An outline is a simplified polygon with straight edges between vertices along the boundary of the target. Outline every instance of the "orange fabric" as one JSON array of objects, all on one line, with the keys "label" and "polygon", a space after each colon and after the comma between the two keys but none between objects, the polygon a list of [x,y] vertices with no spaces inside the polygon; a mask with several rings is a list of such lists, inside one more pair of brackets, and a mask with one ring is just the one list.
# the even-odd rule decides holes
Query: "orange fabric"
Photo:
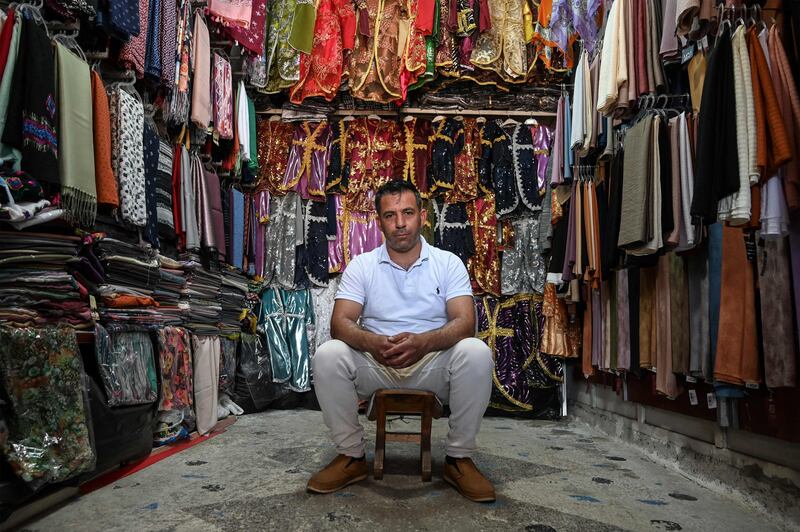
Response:
[{"label": "orange fabric", "polygon": [[655,366],[657,358],[656,352],[657,346],[657,331],[656,290],[657,272],[655,267],[649,267],[640,269],[640,297],[639,334],[640,368],[650,369]]},{"label": "orange fabric", "polygon": [[757,336],[755,310],[755,291],[752,264],[747,260],[743,230],[725,225],[723,229],[721,287],[721,293],[718,336],[714,374],[715,380],[738,385],[760,382],[758,341]]},{"label": "orange fabric", "polygon": [[126,295],[117,295],[112,297],[104,297],[103,300],[107,307],[118,308],[156,307],[160,305],[152,298],[150,297]]},{"label": "orange fabric", "polygon": [[101,78],[97,72],[92,71],[91,77],[93,114],[93,133],[96,187],[98,204],[115,208],[119,207],[119,199],[116,179],[111,166],[111,131],[108,99],[105,87]]},{"label": "orange fabric", "polygon": [[542,314],[545,319],[540,350],[543,353],[558,357],[575,358],[579,356],[579,343],[580,337],[570,330],[574,327],[571,323],[566,303],[557,297],[555,285],[551,283],[546,283],[544,291]]},{"label": "orange fabric", "polygon": [[592,305],[592,298],[590,290],[586,287],[585,300],[586,306],[583,315],[583,330],[582,353],[582,369],[584,376],[588,377],[594,374],[594,369],[592,365],[592,338],[593,334]]}]

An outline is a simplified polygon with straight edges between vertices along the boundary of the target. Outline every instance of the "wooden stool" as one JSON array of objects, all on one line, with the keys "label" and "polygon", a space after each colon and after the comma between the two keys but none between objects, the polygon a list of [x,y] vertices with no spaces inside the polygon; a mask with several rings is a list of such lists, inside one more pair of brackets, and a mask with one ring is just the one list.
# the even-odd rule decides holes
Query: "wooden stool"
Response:
[{"label": "wooden stool", "polygon": [[[385,441],[420,443],[421,475],[423,481],[430,481],[432,476],[431,465],[431,433],[432,419],[441,418],[443,409],[442,404],[433,392],[409,389],[382,389],[376,391],[371,398],[366,417],[371,421],[377,421],[377,430],[373,468],[374,478],[379,481],[383,477],[385,450]],[[386,432],[386,418],[388,414],[397,415],[421,415],[421,432]]]}]

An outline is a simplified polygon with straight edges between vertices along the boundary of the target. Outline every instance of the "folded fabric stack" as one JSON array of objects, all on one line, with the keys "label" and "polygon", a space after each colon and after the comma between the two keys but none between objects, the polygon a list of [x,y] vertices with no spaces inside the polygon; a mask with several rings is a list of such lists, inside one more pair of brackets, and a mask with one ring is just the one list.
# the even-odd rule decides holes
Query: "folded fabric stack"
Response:
[{"label": "folded fabric stack", "polygon": [[240,320],[243,309],[247,308],[248,281],[247,277],[233,269],[225,269],[222,273],[221,298],[222,307],[221,320],[219,326],[221,332],[225,333],[240,332],[241,328]]},{"label": "folded fabric stack", "polygon": [[186,308],[185,321],[185,326],[197,334],[217,334],[219,330],[218,325],[221,320],[222,306],[220,300],[221,274],[205,271],[197,261],[186,262],[184,268],[187,274],[187,282],[185,287],[182,291],[182,298],[181,305]]},{"label": "folded fabric stack", "polygon": [[181,305],[181,294],[185,290],[187,282],[187,275],[182,263],[159,254],[159,281],[152,296],[159,305],[159,311],[164,318],[164,325],[179,325],[183,323],[187,309]]},{"label": "folded fabric stack", "polygon": [[155,290],[160,281],[159,264],[151,252],[138,246],[109,237],[104,237],[95,241],[95,248],[105,271],[104,283],[97,288],[100,322],[144,326],[160,326],[164,318],[154,297]]},{"label": "folded fabric stack", "polygon": [[81,237],[41,233],[25,233],[0,231],[0,322],[19,327],[65,324],[81,329],[92,328],[92,319],[88,302],[89,286],[103,277],[89,258],[80,254]]}]

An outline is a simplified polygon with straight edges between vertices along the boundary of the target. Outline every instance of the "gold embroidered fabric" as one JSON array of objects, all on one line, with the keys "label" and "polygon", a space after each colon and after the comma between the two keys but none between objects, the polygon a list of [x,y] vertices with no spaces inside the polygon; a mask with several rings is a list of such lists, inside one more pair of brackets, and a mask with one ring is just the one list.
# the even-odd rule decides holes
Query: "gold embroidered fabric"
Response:
[{"label": "gold embroidered fabric", "polygon": [[463,122],[464,132],[464,144],[462,150],[455,155],[455,175],[453,188],[445,193],[445,200],[449,203],[468,202],[477,198],[479,194],[478,189],[478,164],[481,153],[481,133],[475,118],[465,118]]},{"label": "gold embroidered fabric", "polygon": [[295,124],[276,120],[263,120],[258,122],[258,159],[261,163],[259,167],[259,179],[257,187],[258,192],[266,190],[273,194],[286,194],[281,189],[281,184],[285,175]]},{"label": "gold embroidered fabric", "polygon": [[389,103],[401,98],[400,74],[402,50],[398,51],[398,42],[399,24],[405,8],[405,0],[359,0],[357,18],[365,9],[368,13],[370,33],[369,37],[357,32],[349,67],[351,92],[354,98],[383,103]]},{"label": "gold embroidered fabric", "polygon": [[581,339],[581,330],[577,323],[572,323],[565,301],[557,297],[555,284],[547,283],[544,290],[544,299],[542,313],[545,319],[541,348],[541,352],[554,356],[570,358],[576,358],[580,355]]},{"label": "gold embroidered fabric", "polygon": [[488,293],[494,295],[500,295],[500,266],[499,253],[497,247],[497,226],[494,196],[490,193],[467,204],[469,220],[472,227],[475,253],[468,261],[468,270],[473,281],[473,290],[477,293]]},{"label": "gold embroidered fabric", "polygon": [[478,38],[471,57],[472,64],[480,68],[496,71],[504,80],[513,81],[526,77],[527,72],[526,45],[523,28],[522,5],[524,0],[489,0],[492,25],[490,29],[482,33]]},{"label": "gold embroidered fabric", "polygon": [[359,118],[350,123],[347,133],[348,158],[351,164],[349,183],[346,196],[346,204],[350,210],[358,212],[375,212],[374,191],[387,182],[401,175],[403,160],[403,138],[399,123],[389,120],[378,120],[367,118]]}]

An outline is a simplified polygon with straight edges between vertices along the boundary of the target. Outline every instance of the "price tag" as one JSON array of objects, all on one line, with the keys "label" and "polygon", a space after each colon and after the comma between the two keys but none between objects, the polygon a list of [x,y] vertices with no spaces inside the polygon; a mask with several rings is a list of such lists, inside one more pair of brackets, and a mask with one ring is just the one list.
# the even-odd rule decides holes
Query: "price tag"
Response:
[{"label": "price tag", "polygon": [[693,43],[685,47],[681,51],[681,64],[685,64],[691,60],[695,53],[696,49],[695,44]]},{"label": "price tag", "polygon": [[706,36],[704,36],[700,41],[699,43],[703,50],[708,50],[709,45],[708,44],[708,37]]},{"label": "price tag", "polygon": [[758,383],[746,383],[745,387],[748,389],[752,389],[757,390],[760,388],[760,384]]},{"label": "price tag", "polygon": [[688,393],[689,393],[689,397],[690,403],[693,407],[698,405],[698,399],[696,390],[692,389],[690,389]]},{"label": "price tag", "polygon": [[710,409],[716,409],[717,407],[717,402],[715,394],[713,392],[709,392],[707,395],[707,401],[709,410]]},{"label": "price tag", "polygon": [[686,376],[686,382],[689,383],[697,383],[697,379],[695,377],[691,376]]}]

